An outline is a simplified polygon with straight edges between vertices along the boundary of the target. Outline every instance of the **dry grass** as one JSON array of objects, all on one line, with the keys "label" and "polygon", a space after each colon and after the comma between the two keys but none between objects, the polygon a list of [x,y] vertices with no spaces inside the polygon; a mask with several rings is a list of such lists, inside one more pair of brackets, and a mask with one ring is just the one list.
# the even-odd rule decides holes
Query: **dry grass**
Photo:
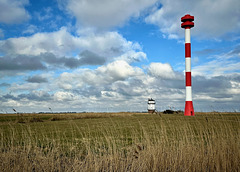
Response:
[{"label": "dry grass", "polygon": [[0,133],[1,137],[0,144],[0,171],[240,171],[240,114],[232,113],[214,113],[208,114],[204,113],[198,114],[194,117],[184,117],[183,114],[167,115],[162,114],[161,116],[149,114],[115,113],[99,113],[87,114],[65,114],[23,115],[21,120],[25,120],[25,123],[18,123],[19,118],[15,115],[9,116],[0,115]]}]

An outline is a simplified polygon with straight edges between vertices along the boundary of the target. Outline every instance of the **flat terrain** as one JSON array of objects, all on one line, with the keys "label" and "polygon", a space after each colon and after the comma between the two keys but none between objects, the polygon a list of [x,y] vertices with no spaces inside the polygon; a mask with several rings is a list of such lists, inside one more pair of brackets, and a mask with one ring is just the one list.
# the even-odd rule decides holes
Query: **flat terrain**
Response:
[{"label": "flat terrain", "polygon": [[198,113],[193,117],[186,117],[181,114],[164,114],[130,113],[82,113],[80,114],[0,114],[0,171],[240,171],[240,113]]}]

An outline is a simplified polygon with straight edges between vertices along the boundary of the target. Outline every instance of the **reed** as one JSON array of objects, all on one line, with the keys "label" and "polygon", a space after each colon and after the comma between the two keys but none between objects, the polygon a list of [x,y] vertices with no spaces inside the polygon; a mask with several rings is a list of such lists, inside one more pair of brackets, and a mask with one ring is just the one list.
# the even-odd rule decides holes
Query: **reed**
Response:
[{"label": "reed", "polygon": [[[44,115],[22,115],[24,123],[18,123],[14,116],[0,115],[0,133],[1,137],[0,144],[0,171],[240,171],[240,114],[234,113],[200,113],[193,117],[184,117],[183,114],[165,115],[122,113],[98,113],[90,114],[68,114],[56,115],[52,114]],[[61,120],[52,120],[53,118]]]}]

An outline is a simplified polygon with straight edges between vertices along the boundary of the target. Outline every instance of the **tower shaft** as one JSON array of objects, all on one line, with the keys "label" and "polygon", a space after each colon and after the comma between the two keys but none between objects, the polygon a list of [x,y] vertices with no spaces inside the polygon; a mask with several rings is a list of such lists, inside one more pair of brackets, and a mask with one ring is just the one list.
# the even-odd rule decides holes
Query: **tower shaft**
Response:
[{"label": "tower shaft", "polygon": [[194,20],[194,16],[186,15],[180,19],[183,22],[181,26],[183,28],[185,28],[185,69],[186,93],[185,109],[184,114],[186,116],[194,116],[194,110],[192,100],[192,90],[191,73],[191,38],[190,31],[191,27],[194,27],[194,23],[192,21]]}]

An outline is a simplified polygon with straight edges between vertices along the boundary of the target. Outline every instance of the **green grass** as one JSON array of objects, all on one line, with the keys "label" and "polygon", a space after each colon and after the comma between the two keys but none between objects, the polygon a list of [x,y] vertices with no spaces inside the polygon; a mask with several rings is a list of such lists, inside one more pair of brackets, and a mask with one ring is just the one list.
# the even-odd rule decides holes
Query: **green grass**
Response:
[{"label": "green grass", "polygon": [[198,113],[193,117],[186,117],[181,114],[168,115],[121,113],[86,113],[84,114],[45,114],[39,115],[35,114],[11,115],[0,115],[0,133],[1,137],[0,144],[0,171],[104,171],[240,171],[240,114],[236,113]]}]

